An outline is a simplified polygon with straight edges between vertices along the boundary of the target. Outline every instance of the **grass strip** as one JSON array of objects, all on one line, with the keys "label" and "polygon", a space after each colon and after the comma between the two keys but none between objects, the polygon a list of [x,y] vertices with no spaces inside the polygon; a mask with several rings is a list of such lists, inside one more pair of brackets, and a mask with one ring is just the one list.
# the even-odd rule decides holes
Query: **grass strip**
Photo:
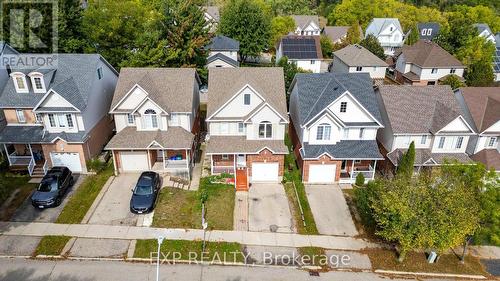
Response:
[{"label": "grass strip", "polygon": [[39,243],[35,251],[34,256],[41,255],[60,255],[63,249],[68,242],[71,238],[72,237],[66,236],[52,236],[48,235],[50,236],[44,236]]}]

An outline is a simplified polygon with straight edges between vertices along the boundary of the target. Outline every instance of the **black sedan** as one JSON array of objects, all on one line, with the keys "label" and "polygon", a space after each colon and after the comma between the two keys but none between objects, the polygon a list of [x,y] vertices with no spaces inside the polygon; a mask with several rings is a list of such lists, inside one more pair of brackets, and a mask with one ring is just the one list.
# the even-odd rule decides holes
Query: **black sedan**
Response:
[{"label": "black sedan", "polygon": [[64,195],[68,190],[70,186],[72,186],[74,181],[72,173],[67,167],[54,167],[49,170],[42,180],[36,191],[32,194],[31,199],[32,205],[37,208],[41,209],[51,207],[55,207],[60,205]]},{"label": "black sedan", "polygon": [[155,204],[161,185],[161,180],[159,174],[154,172],[148,171],[141,174],[135,187],[132,191],[133,193],[130,202],[130,209],[132,213],[140,214],[147,213],[151,212],[154,208]]}]

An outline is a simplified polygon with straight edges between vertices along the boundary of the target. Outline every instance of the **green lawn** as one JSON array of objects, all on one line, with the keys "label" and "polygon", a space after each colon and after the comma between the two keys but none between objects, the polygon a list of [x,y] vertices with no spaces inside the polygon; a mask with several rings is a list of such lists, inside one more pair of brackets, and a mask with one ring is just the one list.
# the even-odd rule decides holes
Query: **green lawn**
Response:
[{"label": "green lawn", "polygon": [[82,220],[102,188],[109,178],[109,177],[113,175],[113,166],[110,161],[104,170],[95,175],[88,176],[81,185],[71,197],[59,216],[55,223],[77,224],[81,223]]},{"label": "green lawn", "polygon": [[72,237],[66,236],[44,236],[39,243],[35,251],[34,256],[41,255],[60,255],[63,249],[68,242],[71,238]]},{"label": "green lawn", "polygon": [[[161,253],[160,258],[165,257],[165,256],[171,260],[175,252],[176,259],[183,260],[211,261],[215,259],[215,253],[219,256],[222,261],[224,255],[227,257],[226,262],[244,262],[244,257],[242,253],[242,247],[239,243],[219,242],[207,242],[204,256],[201,255],[203,245],[203,241],[171,240],[164,240],[161,246]],[[156,257],[157,245],[157,240],[153,239],[147,240],[137,240],[136,247],[134,253],[134,257],[139,258],[147,258]]]},{"label": "green lawn", "polygon": [[0,206],[10,197],[13,192],[16,192],[12,200],[1,210],[0,215],[0,220],[5,221],[9,220],[15,211],[28,197],[36,187],[36,184],[29,184],[29,176],[25,176],[9,174],[0,175]]},{"label": "green lawn", "polygon": [[165,187],[161,190],[156,207],[152,225],[156,227],[181,228],[188,228],[201,229],[201,215],[202,211],[201,202],[201,194],[206,194],[207,198],[206,205],[206,219],[208,222],[209,229],[228,230],[233,230],[233,216],[235,192],[232,185],[209,183],[214,177],[201,178],[200,186],[200,190],[196,191],[189,191],[171,187]]}]

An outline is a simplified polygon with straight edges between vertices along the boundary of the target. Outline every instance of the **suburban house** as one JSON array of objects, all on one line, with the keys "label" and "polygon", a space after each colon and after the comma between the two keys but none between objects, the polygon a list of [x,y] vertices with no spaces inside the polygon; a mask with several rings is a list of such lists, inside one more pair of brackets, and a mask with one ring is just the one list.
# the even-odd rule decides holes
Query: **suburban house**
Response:
[{"label": "suburban house", "polygon": [[219,8],[216,6],[204,6],[203,8],[205,20],[207,24],[206,27],[210,29],[208,30],[212,33],[215,33],[217,29],[218,24],[220,20],[220,15]]},{"label": "suburban house", "polygon": [[374,18],[370,23],[365,31],[365,37],[371,34],[377,38],[383,48],[386,55],[394,55],[395,51],[399,48],[403,46],[404,38],[404,33],[399,21],[397,18]]},{"label": "suburban house", "polygon": [[485,38],[487,40],[494,43],[496,42],[495,35],[487,24],[483,23],[477,23],[479,24],[474,24],[474,26],[477,30],[478,31],[478,35]]},{"label": "suburban house", "polygon": [[449,75],[455,75],[462,79],[464,72],[464,67],[461,62],[442,48],[436,43],[426,40],[419,40],[412,46],[405,45],[397,56],[395,72],[395,79],[402,84],[417,85],[437,85],[438,81],[445,78]]},{"label": "suburban house", "polygon": [[375,99],[372,81],[367,73],[322,73],[320,74],[296,74],[290,89],[290,112],[291,124],[289,130],[295,154],[302,172],[302,178],[305,183],[317,184],[340,183],[354,183],[356,176],[361,172],[367,181],[374,178],[377,161],[385,158],[380,154],[376,140],[377,130],[383,127],[377,103]]},{"label": "suburban house", "polygon": [[421,168],[432,167],[442,165],[446,159],[467,162],[471,161],[466,151],[470,138],[476,134],[471,125],[467,120],[450,86],[446,85],[426,86],[417,87],[408,85],[380,85],[375,91],[385,128],[378,131],[377,139],[381,146],[381,150],[387,159],[384,164],[386,171],[392,171],[398,165],[402,155],[413,141],[416,149],[415,166],[418,172]]},{"label": "suburban house", "polygon": [[277,63],[285,55],[288,59],[289,63],[295,63],[300,68],[311,71],[318,74],[321,70],[321,63],[323,58],[320,41],[320,36],[300,36],[290,35],[282,38],[277,49],[276,56]]},{"label": "suburban house", "polygon": [[256,182],[280,182],[283,176],[284,166],[284,156],[289,152],[283,141],[288,122],[283,69],[275,67],[257,67],[255,68],[213,68],[209,70],[209,79],[208,86],[210,94],[208,98],[206,123],[208,128],[209,138],[206,153],[210,157],[212,174],[229,173],[235,175],[235,185],[237,190],[248,190],[249,183]]},{"label": "suburban house", "polygon": [[[8,44],[2,41],[0,41],[0,61],[4,61],[2,60],[7,56],[13,55],[17,55],[19,53]],[[0,92],[4,88],[10,78],[9,74],[10,74],[7,68],[2,66],[1,68],[0,66]],[[0,110],[0,131],[4,128],[6,124],[6,120],[4,114],[2,110]],[[0,147],[0,155],[2,150]]]},{"label": "suburban house", "polygon": [[384,79],[388,64],[365,48],[357,44],[349,45],[337,51],[333,52],[333,62],[330,68],[330,72],[339,73],[368,73],[372,79]]},{"label": "suburban house", "polygon": [[418,31],[419,39],[432,41],[430,40],[432,40],[438,35],[440,30],[440,26],[439,23],[433,22],[427,22],[423,23],[418,23],[417,26]]},{"label": "suburban house", "polygon": [[296,27],[295,28],[295,32],[293,32],[297,35],[320,35],[321,31],[319,20],[318,16],[314,15],[291,15],[295,22]]},{"label": "suburban house", "polygon": [[467,151],[473,160],[484,163],[487,168],[500,172],[500,87],[463,87],[454,92],[463,110],[466,114],[467,119],[478,134],[471,137]]},{"label": "suburban house", "polygon": [[7,121],[7,125],[0,133],[0,141],[7,153],[7,159],[11,168],[16,169],[27,169],[30,175],[43,175],[51,166],[65,166],[75,173],[88,173],[86,162],[100,153],[112,134],[114,124],[107,114],[112,98],[118,77],[118,73],[104,58],[96,54],[57,54],[55,66],[36,69],[19,69],[13,66],[8,70],[10,78],[5,85],[0,95],[0,107],[3,111]]},{"label": "suburban house", "polygon": [[[351,26],[325,26],[322,31],[323,35],[327,36],[332,42],[333,43],[339,43],[346,39],[348,31],[350,27]],[[362,29],[360,26],[359,31],[359,33],[362,40],[363,38],[363,34]]]},{"label": "suburban house", "polygon": [[208,51],[207,66],[208,68],[215,67],[239,67],[238,55],[240,43],[237,41],[223,35],[217,35],[211,39],[210,43],[204,48]]},{"label": "suburban house", "polygon": [[195,69],[189,68],[122,68],[120,74],[109,112],[114,117],[116,128],[116,134],[106,146],[107,151],[111,149],[115,165],[115,172],[134,172],[148,170],[167,173],[186,178],[190,178],[197,142],[196,137],[200,129],[199,112],[199,92],[200,80]]}]

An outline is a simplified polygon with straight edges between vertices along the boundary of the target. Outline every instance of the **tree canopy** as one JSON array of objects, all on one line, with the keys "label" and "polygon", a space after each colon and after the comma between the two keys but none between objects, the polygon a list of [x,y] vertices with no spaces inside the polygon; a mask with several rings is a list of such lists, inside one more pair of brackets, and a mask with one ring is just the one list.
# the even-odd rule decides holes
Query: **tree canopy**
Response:
[{"label": "tree canopy", "polygon": [[278,44],[281,38],[289,33],[294,31],[295,27],[295,22],[293,18],[289,16],[276,16],[278,17],[274,17],[271,21],[271,39],[269,44],[270,48],[274,47],[277,43]]},{"label": "tree canopy", "polygon": [[398,175],[407,178],[413,177],[412,176],[414,172],[415,152],[415,145],[414,141],[412,141],[408,149],[402,156],[398,166],[397,173]]},{"label": "tree canopy", "polygon": [[384,53],[384,49],[381,46],[377,38],[370,34],[367,36],[362,40],[361,39],[360,45],[364,47],[378,57],[383,60],[385,60],[386,56]]}]

